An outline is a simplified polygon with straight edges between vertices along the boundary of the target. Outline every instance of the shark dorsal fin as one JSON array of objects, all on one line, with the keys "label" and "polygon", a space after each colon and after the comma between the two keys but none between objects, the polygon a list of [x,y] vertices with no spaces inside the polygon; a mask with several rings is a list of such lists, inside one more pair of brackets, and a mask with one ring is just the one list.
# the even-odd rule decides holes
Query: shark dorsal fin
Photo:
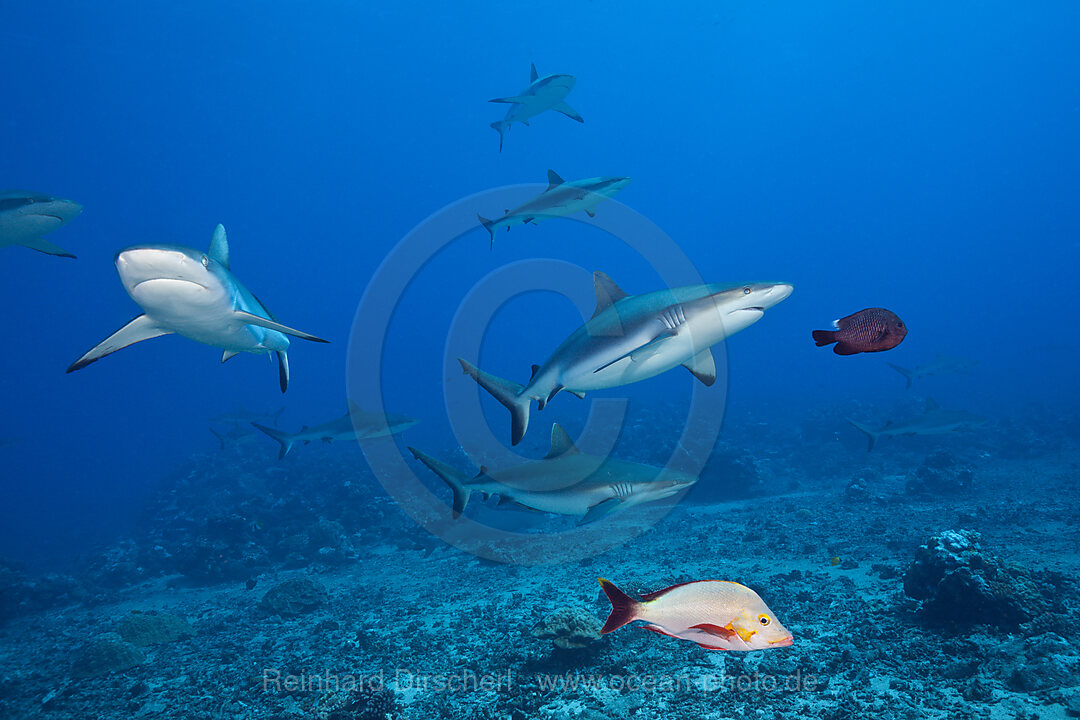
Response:
[{"label": "shark dorsal fin", "polygon": [[628,296],[607,274],[601,271],[596,271],[594,274],[594,281],[597,304],[593,317],[597,316],[618,301]]},{"label": "shark dorsal fin", "polygon": [[928,413],[940,410],[940,407],[936,401],[932,398],[928,397],[926,400],[925,412]]},{"label": "shark dorsal fin", "polygon": [[538,78],[538,73],[534,63],[531,63],[530,78],[530,83],[535,82]]},{"label": "shark dorsal fin", "polygon": [[549,169],[547,172],[547,176],[549,181],[549,185],[546,191],[549,191],[557,187],[566,181],[553,170]]},{"label": "shark dorsal fin", "polygon": [[225,229],[222,224],[218,224],[214,230],[208,251],[208,256],[229,270],[229,251],[227,238]]},{"label": "shark dorsal fin", "polygon": [[552,425],[551,438],[551,448],[545,459],[552,459],[570,454],[575,454],[580,452],[573,442],[569,435],[557,422]]}]

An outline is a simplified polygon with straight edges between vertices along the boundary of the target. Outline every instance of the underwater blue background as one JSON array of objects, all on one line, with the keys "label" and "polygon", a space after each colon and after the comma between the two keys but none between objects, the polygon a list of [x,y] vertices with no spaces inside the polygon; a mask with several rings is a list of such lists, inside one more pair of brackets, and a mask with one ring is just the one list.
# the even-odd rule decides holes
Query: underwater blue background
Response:
[{"label": "underwater blue background", "polygon": [[[729,342],[728,423],[797,424],[805,412],[856,401],[884,417],[930,393],[943,405],[999,418],[1034,413],[1051,419],[1077,404],[1076,269],[1080,263],[1077,164],[1080,159],[1080,58],[1075,47],[1080,7],[1073,3],[678,3],[561,2],[432,4],[52,2],[0,3],[0,186],[46,192],[81,202],[85,212],[49,238],[79,256],[72,262],[14,247],[4,249],[1,437],[19,441],[1,449],[0,555],[52,567],[123,531],[158,483],[193,453],[215,449],[207,418],[237,408],[286,411],[280,423],[287,430],[329,419],[343,412],[348,335],[366,282],[389,249],[413,226],[449,203],[496,186],[543,182],[548,167],[571,179],[611,174],[635,178],[618,199],[655,222],[684,249],[708,282],[783,280],[795,284],[794,295]],[[204,249],[217,222],[228,228],[234,273],[285,323],[332,340],[328,347],[293,341],[291,388],[281,397],[274,368],[264,358],[243,356],[221,366],[218,351],[174,336],[139,344],[71,376],[62,372],[75,358],[139,312],[117,280],[112,255],[129,244],[171,242]],[[507,262],[546,256],[607,272],[631,294],[658,288],[657,272],[620,241],[582,223],[554,220],[500,234],[492,252],[480,225],[427,264],[398,310],[386,383],[388,409],[423,419],[408,442],[447,442],[441,383],[472,381],[444,375],[443,348],[453,310],[476,281]],[[520,382],[581,320],[574,304],[540,292],[516,299],[493,316],[480,366]],[[809,332],[862,307],[890,307],[912,328],[903,345],[887,354],[843,358],[813,346]],[[489,124],[506,110],[486,100],[517,93],[527,84],[530,61],[541,71],[578,76],[568,100],[586,119],[583,126],[551,112],[510,130],[502,154]],[[941,352],[980,361],[972,374],[925,379],[910,393],[886,362],[912,367]],[[688,391],[694,379],[680,371],[607,394],[648,401]],[[578,425],[587,405],[561,395],[540,418]],[[836,452],[863,452],[863,438],[838,424]],[[502,437],[508,418],[492,403],[490,419]],[[542,450],[546,432],[533,428],[527,450]]]}]

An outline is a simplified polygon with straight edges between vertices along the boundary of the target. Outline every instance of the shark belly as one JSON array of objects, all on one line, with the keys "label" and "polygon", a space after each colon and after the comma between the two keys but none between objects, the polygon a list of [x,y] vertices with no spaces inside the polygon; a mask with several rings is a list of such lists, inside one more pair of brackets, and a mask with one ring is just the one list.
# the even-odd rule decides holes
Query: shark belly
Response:
[{"label": "shark belly", "polygon": [[147,316],[158,326],[195,341],[234,352],[262,353],[268,349],[263,336],[276,333],[245,324],[237,319],[231,301],[223,291],[206,287],[194,282],[165,278],[159,278],[140,283],[131,289],[131,298],[141,306]]},{"label": "shark belly", "polygon": [[19,215],[11,218],[0,219],[0,245],[9,245],[20,244],[28,240],[33,240],[62,226],[64,222],[61,218],[50,215]]}]

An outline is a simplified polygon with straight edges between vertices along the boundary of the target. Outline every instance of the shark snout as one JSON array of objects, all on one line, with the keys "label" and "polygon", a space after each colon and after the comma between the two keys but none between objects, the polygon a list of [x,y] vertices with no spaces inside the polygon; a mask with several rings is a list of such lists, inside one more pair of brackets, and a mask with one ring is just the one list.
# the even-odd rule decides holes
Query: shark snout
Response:
[{"label": "shark snout", "polygon": [[207,265],[209,260],[204,260],[205,256],[197,257],[185,249],[166,246],[127,247],[115,255],[115,263],[122,282],[129,291],[144,283],[156,280],[168,280],[192,283],[206,288]]}]

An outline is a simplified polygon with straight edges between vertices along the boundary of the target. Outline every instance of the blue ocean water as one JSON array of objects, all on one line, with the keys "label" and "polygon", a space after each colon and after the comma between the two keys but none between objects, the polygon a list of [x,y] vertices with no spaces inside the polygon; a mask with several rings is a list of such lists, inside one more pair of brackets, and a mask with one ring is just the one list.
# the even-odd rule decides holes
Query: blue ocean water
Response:
[{"label": "blue ocean water", "polygon": [[[351,336],[364,289],[389,252],[418,223],[474,194],[521,184],[546,184],[548,168],[570,180],[605,175],[634,178],[617,199],[670,236],[707,282],[785,281],[794,295],[726,343],[727,385],[712,389],[726,404],[725,443],[751,442],[758,433],[828,446],[853,467],[863,465],[865,439],[842,419],[853,412],[878,425],[917,413],[926,398],[989,418],[1007,445],[1006,422],[1076,438],[1076,268],[1080,266],[1078,6],[1073,3],[618,3],[610,2],[466,3],[85,2],[0,3],[1,186],[44,192],[82,203],[84,213],[48,237],[79,257],[63,260],[16,247],[2,248],[5,351],[0,357],[2,465],[0,553],[33,571],[66,570],[128,533],[163,483],[218,447],[207,418],[239,408],[272,412],[284,406],[283,429],[315,424],[344,413],[348,357],[368,341]],[[478,364],[519,383],[578,325],[593,293],[588,273],[602,269],[631,294],[662,288],[661,272],[624,240],[569,218],[499,232],[492,250],[480,223],[424,262],[397,306],[383,352],[386,409],[421,419],[399,443],[445,450],[454,446],[444,400],[446,383],[470,383],[445,358],[448,330],[461,304],[488,274],[514,263],[550,258],[582,268],[576,299],[540,290],[492,309]],[[69,376],[63,370],[82,353],[140,312],[119,283],[111,258],[126,245],[172,243],[205,249],[218,222],[227,226],[234,273],[287,325],[330,339],[330,346],[292,341],[292,384],[282,397],[272,363],[246,354],[221,365],[220,351],[174,336],[146,341]],[[867,306],[895,310],[911,328],[902,346],[886,353],[840,357],[810,341],[810,331]],[[487,99],[517,94],[528,84],[530,63],[542,74],[571,73],[578,81],[567,99],[586,122],[549,112],[510,129],[502,153],[490,125],[506,111]],[[685,403],[695,380],[681,370],[598,396],[628,398],[641,418],[666,402]],[[543,455],[550,421],[581,429],[590,403],[562,394],[534,419],[523,451]],[[888,365],[923,365],[941,354],[978,361],[970,373],[920,379],[912,391]],[[670,448],[682,427],[657,427],[629,443]],[[506,441],[510,422],[503,408],[483,397],[494,435]],[[276,449],[267,438],[243,449],[270,467]]]}]

